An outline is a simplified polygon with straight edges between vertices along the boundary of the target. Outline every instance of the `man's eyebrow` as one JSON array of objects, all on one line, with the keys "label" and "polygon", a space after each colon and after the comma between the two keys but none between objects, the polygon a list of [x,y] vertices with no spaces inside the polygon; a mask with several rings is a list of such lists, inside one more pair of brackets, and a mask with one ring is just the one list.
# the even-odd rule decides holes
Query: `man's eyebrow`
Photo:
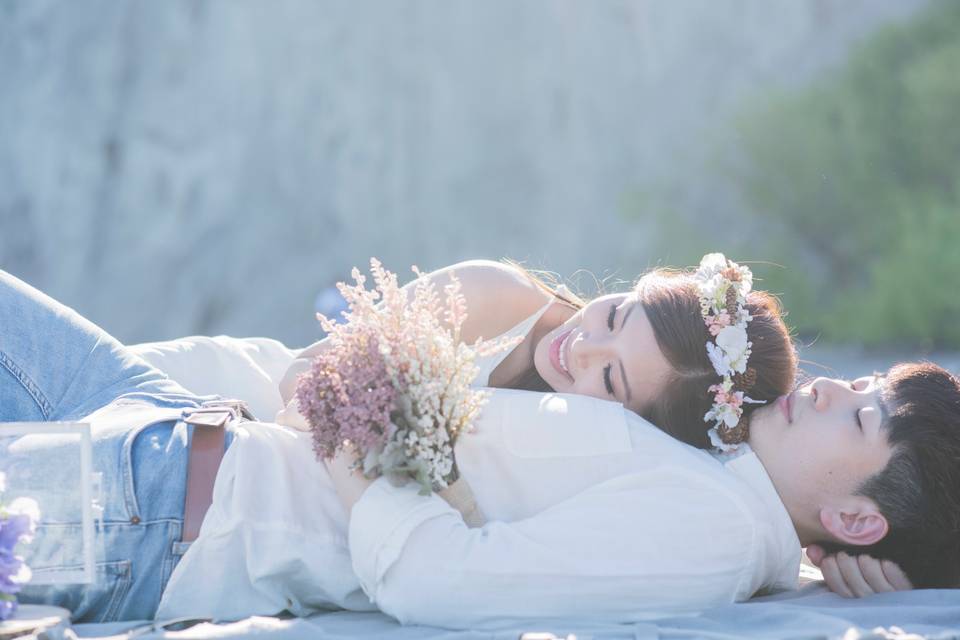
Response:
[{"label": "man's eyebrow", "polygon": [[[622,357],[619,362],[619,363],[623,386],[626,391],[626,400],[629,405],[632,395],[627,379]],[[621,323],[620,331],[622,332],[627,320],[632,312],[640,302],[638,300],[628,308],[624,314]]]}]

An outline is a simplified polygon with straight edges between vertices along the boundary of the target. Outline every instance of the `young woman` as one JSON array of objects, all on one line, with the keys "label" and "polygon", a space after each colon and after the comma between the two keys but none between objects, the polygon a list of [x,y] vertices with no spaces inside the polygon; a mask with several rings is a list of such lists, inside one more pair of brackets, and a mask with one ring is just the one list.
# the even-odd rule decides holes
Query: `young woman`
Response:
[{"label": "young woman", "polygon": [[[0,337],[0,421],[85,420],[94,426],[94,463],[103,474],[104,512],[96,584],[87,586],[27,587],[22,593],[23,601],[56,603],[71,609],[77,621],[152,618],[162,594],[185,549],[182,539],[187,458],[194,429],[170,414],[198,407],[204,401],[141,360],[99,328],[20,281],[0,271],[0,321],[6,329]],[[513,331],[526,332],[524,342],[499,362],[489,364],[488,383],[497,386],[543,387],[613,399],[666,425],[672,434],[699,446],[707,446],[703,416],[712,400],[701,384],[685,386],[686,381],[702,375],[707,388],[718,381],[709,360],[692,352],[702,350],[707,335],[696,296],[689,293],[689,277],[658,272],[628,294],[605,295],[585,305],[571,297],[551,298],[517,270],[488,263],[457,271],[472,301],[480,300],[484,291],[488,305],[471,304],[472,326],[464,338]],[[750,306],[755,332],[769,316],[773,337],[753,333],[752,377],[742,382],[756,400],[771,399],[790,390],[795,356],[784,329],[779,340],[776,328],[783,326],[774,303],[761,301]],[[370,608],[352,577],[344,536],[346,516],[338,504],[315,505],[314,524],[330,533],[317,543],[324,556],[323,571],[340,578],[321,598],[330,606]],[[70,523],[47,511],[30,551],[36,574],[55,568],[63,546],[73,544]],[[67,475],[56,439],[33,441],[31,472],[54,482]],[[290,465],[310,481],[330,483],[322,464]],[[239,563],[215,563],[217,567],[249,568],[263,559],[246,553]],[[259,426],[253,422],[245,433],[230,429],[224,446],[230,447],[236,433],[246,437]],[[690,429],[682,415],[688,404],[697,429]],[[773,366],[759,356],[769,344]],[[293,489],[303,477],[284,477]],[[256,508],[269,509],[266,499]],[[279,438],[268,425],[259,425]]]},{"label": "young woman", "polygon": [[[681,441],[706,450],[712,447],[703,419],[715,400],[708,388],[720,381],[705,346],[711,336],[705,325],[693,272],[657,269],[641,277],[629,291],[604,295],[585,302],[562,286],[553,288],[531,273],[515,265],[477,259],[452,265],[428,274],[441,291],[454,272],[460,281],[468,313],[462,332],[464,342],[503,336],[524,337],[516,349],[481,360],[477,386],[579,394],[619,402]],[[743,440],[751,412],[793,389],[796,373],[796,354],[777,299],[763,291],[750,291],[745,306],[752,318],[746,326],[747,339],[752,343],[748,371],[737,387],[757,403],[744,405],[740,431],[728,437]],[[325,347],[323,340],[305,349],[280,382],[282,399],[290,404],[278,421],[301,425],[293,398],[297,376],[308,368],[312,357]]]}]

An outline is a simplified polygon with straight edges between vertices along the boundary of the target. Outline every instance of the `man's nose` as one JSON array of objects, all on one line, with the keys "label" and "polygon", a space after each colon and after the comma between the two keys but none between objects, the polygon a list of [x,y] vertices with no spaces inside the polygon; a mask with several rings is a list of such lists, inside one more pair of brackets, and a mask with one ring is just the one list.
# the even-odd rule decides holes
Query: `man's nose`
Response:
[{"label": "man's nose", "polygon": [[833,379],[822,377],[818,377],[811,383],[811,392],[814,406],[817,411],[822,411],[828,408],[832,402],[836,400],[838,393],[842,393],[847,388],[843,382]]}]

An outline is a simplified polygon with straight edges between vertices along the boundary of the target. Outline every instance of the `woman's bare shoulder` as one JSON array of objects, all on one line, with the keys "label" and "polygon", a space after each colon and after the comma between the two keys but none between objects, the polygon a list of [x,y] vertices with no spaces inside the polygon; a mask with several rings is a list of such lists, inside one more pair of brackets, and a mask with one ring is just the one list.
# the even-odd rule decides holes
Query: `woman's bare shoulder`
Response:
[{"label": "woman's bare shoulder", "polygon": [[551,299],[550,295],[538,286],[521,270],[511,265],[491,260],[477,259],[459,262],[430,273],[430,277],[439,287],[449,283],[451,273],[461,282],[461,290],[467,302],[468,317],[463,328],[463,339],[471,343],[476,337],[491,338],[508,330],[535,312]]}]

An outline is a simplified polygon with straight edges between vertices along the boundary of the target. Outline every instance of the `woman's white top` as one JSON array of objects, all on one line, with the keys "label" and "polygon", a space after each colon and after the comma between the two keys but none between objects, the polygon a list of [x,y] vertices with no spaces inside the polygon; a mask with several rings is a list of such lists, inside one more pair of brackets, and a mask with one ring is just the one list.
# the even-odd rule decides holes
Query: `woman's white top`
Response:
[{"label": "woman's white top", "polygon": [[686,613],[746,599],[758,591],[796,587],[801,548],[790,519],[760,461],[749,449],[738,458],[723,460],[677,442],[619,404],[582,396],[494,389],[474,431],[457,441],[457,464],[490,522],[481,528],[467,528],[458,512],[436,495],[420,496],[416,486],[394,487],[380,478],[358,500],[348,521],[324,466],[315,459],[309,434],[270,423],[245,423],[227,452],[217,475],[212,504],[198,536],[174,571],[160,604],[158,619],[187,615],[230,619],[289,610],[300,616],[322,609],[382,610],[404,622],[456,628],[494,627],[527,618],[571,618],[629,622],[669,614]]},{"label": "woman's white top", "polygon": [[[511,352],[504,351],[476,359],[475,363],[479,370],[473,386],[479,387],[488,386],[490,376],[496,368]],[[554,300],[551,299],[533,314],[498,337],[504,339],[511,339],[516,337],[525,336],[531,331],[537,322]]]}]

